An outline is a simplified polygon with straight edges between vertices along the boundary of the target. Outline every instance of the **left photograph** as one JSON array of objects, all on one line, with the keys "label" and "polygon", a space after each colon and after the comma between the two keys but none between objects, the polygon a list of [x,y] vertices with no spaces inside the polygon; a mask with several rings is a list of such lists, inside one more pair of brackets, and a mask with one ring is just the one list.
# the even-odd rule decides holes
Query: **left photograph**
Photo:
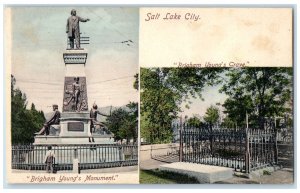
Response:
[{"label": "left photograph", "polygon": [[127,183],[134,184],[138,183],[138,106],[139,94],[138,81],[139,73],[138,62],[139,12],[138,8],[116,8],[90,6],[86,7],[38,6],[6,6],[4,27],[5,37],[6,92],[7,100],[6,107],[7,117],[6,144],[7,176],[8,183],[81,183],[91,184],[112,183]]}]

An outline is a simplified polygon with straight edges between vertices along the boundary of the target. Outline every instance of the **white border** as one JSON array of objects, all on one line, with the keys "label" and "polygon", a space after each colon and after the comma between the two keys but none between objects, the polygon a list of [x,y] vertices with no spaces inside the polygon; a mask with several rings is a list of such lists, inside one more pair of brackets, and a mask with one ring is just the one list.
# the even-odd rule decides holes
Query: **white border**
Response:
[{"label": "white border", "polygon": [[[243,5],[252,6],[250,5],[259,6],[260,4],[271,5],[277,4],[280,5],[295,4],[295,9],[299,10],[298,1],[296,0],[254,0],[250,1],[236,0],[210,0],[204,1],[188,0],[177,2],[170,0],[146,0],[140,1],[136,0],[126,1],[126,2],[119,0],[107,0],[100,2],[95,1],[91,0],[72,0],[71,5],[79,5],[98,4],[100,3],[107,6],[110,5],[115,5],[137,6],[137,7],[144,6],[151,6],[155,5],[160,6],[177,6],[183,5],[187,7],[189,3],[192,8],[193,6],[210,5],[220,6],[229,5],[236,6],[237,4],[241,6]],[[70,1],[62,0],[41,1],[37,0],[29,0],[25,1],[19,0],[1,0],[0,16],[1,20],[0,31],[1,36],[0,41],[0,45],[3,45],[3,9],[6,4],[12,5],[13,4],[17,4],[24,5],[28,4],[43,5],[70,5]],[[155,188],[158,190],[152,190],[146,189],[145,186],[138,185],[134,186],[130,186],[114,185],[115,189],[112,191],[119,192],[140,192],[140,191],[153,193],[153,191],[157,192],[166,192],[165,188],[171,189],[174,188],[178,190],[172,190],[172,192],[183,192],[182,188],[189,188],[186,186],[181,187],[176,185],[172,187],[163,185],[159,186],[150,186],[146,187],[147,188]],[[295,98],[294,102],[295,108],[295,120],[300,120],[297,111],[299,105],[296,96],[299,96],[299,90],[296,88],[298,84],[298,77],[300,68],[296,67],[297,63],[297,59],[298,51],[294,50],[295,58],[294,65],[295,69]],[[2,106],[2,110],[0,113],[0,123],[4,124],[4,108],[5,110],[4,101],[4,86],[0,86],[0,109]],[[1,46],[0,49],[2,52],[2,59],[0,71],[1,75],[3,76],[3,70],[4,66],[3,61],[3,46]],[[282,192],[283,190],[281,188],[275,185],[271,188],[277,189],[272,191],[272,193]],[[224,187],[216,186],[216,188],[220,188],[222,189],[217,189],[203,190],[206,191],[224,191]],[[242,192],[249,192],[253,193],[253,190],[250,186],[250,189],[245,189],[240,186],[235,187],[238,188],[243,188]],[[299,42],[298,34],[294,34],[294,38],[298,37],[295,42],[295,49]],[[0,160],[1,170],[3,174],[3,156],[1,156]],[[5,189],[5,192],[21,192],[17,189],[11,189],[9,190]],[[94,190],[85,190],[91,192],[97,192],[101,191],[110,192],[108,189],[104,190]],[[0,179],[1,183],[1,187],[3,188],[3,177],[6,177],[1,175]],[[136,190],[138,189],[131,190],[125,188],[143,188],[144,190]],[[200,192],[196,189],[190,189],[186,191],[193,192]],[[242,191],[238,189],[230,190],[233,193]],[[299,185],[299,177],[295,180],[295,185]],[[296,189],[284,190],[285,191],[292,192],[296,192]],[[36,190],[30,190],[30,192],[41,192],[41,190],[35,189]],[[57,190],[42,190],[44,192],[52,192]],[[298,20],[295,27],[299,26],[299,18],[293,18]],[[75,186],[72,188],[77,188],[76,192],[82,191]],[[298,128],[298,123],[296,121],[295,130]],[[267,190],[262,189],[258,190],[254,190],[261,192]],[[296,160],[300,160],[298,152]],[[83,188],[90,188],[85,185],[82,185]],[[1,143],[1,148],[3,151],[3,143]],[[111,187],[105,186],[102,188],[113,188]],[[297,132],[297,139],[300,132]],[[297,167],[297,174],[299,170],[299,167]],[[63,190],[64,193],[69,190]],[[298,142],[297,148],[298,150],[299,143]],[[2,81],[5,78],[2,76]],[[4,80],[1,84],[4,85]],[[1,127],[3,132],[4,127]],[[164,188],[159,190],[158,188]],[[229,191],[227,188],[225,191]]]}]

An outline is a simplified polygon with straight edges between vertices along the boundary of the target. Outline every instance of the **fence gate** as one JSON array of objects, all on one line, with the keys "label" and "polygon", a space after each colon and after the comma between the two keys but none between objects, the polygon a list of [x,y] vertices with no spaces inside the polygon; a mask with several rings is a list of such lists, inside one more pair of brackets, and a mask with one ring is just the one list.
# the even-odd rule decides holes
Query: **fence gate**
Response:
[{"label": "fence gate", "polygon": [[181,135],[179,157],[180,161],[228,167],[234,168],[237,171],[249,173],[250,171],[271,165],[277,164],[277,147],[275,130],[271,125],[263,130],[259,129],[242,129],[238,130],[230,129],[214,129],[210,126],[205,124],[197,125],[182,124],[180,129]]}]

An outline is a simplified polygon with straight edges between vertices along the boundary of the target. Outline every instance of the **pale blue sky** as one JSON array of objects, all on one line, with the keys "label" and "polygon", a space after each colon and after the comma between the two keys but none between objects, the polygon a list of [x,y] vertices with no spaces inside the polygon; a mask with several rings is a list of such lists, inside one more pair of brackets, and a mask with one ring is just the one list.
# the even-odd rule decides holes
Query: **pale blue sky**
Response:
[{"label": "pale blue sky", "polygon": [[[138,101],[138,92],[132,88],[133,79],[133,75],[138,72],[138,19],[139,14],[137,8],[108,8],[89,6],[91,7],[57,7],[12,7],[12,72],[15,76],[17,80],[17,86],[26,93],[28,99],[29,105],[33,102],[39,110],[52,111],[51,105],[55,103],[61,107],[62,103],[65,68],[63,61],[62,54],[66,48],[67,36],[65,32],[66,26],[66,21],[70,14],[70,10],[75,8],[78,15],[84,18],[90,18],[91,21],[84,23],[80,23],[81,32],[85,35],[90,37],[90,45],[83,45],[89,52],[86,69],[89,108],[95,100],[99,106],[119,106],[127,104],[130,101]],[[204,102],[198,98],[191,100],[190,109],[184,108],[185,104],[182,104],[182,115],[192,116],[193,114],[204,115],[206,110],[209,106],[218,103],[223,103],[227,96],[218,92],[219,87],[204,87],[203,94]],[[131,39],[134,43],[128,46],[119,42]]]},{"label": "pale blue sky", "polygon": [[[127,104],[130,101],[138,101],[138,92],[132,88],[134,79],[133,77],[138,71],[138,27],[139,15],[138,8],[106,8],[94,6],[84,7],[63,7],[59,6],[45,7],[19,7],[12,7],[12,74],[16,77],[17,85],[27,96],[29,104],[33,102],[39,110],[50,111],[52,110],[50,106],[54,103],[58,104],[61,110],[62,103],[65,68],[62,55],[66,47],[67,37],[66,32],[66,22],[70,14],[71,9],[76,8],[78,16],[91,19],[85,23],[80,23],[80,28],[83,36],[90,36],[90,45],[81,45],[88,50],[88,57],[86,65],[86,69],[88,96],[89,108],[95,100],[99,106],[119,106]],[[132,40],[133,42],[130,46],[120,43],[127,40]]]},{"label": "pale blue sky", "polygon": [[[197,97],[198,98],[191,98],[191,100],[189,101],[193,102],[189,105],[189,109],[184,107],[186,103],[183,103],[181,106],[183,112],[179,113],[179,117],[181,114],[183,117],[187,115],[188,117],[192,117],[194,114],[197,115],[204,116],[207,108],[208,108],[212,105],[216,106],[216,103],[224,104],[224,101],[229,97],[223,93],[219,93],[219,89],[221,88],[221,85],[217,85],[219,86],[208,86],[204,87],[202,94],[203,101]],[[224,110],[221,105],[219,108],[222,112]]]}]

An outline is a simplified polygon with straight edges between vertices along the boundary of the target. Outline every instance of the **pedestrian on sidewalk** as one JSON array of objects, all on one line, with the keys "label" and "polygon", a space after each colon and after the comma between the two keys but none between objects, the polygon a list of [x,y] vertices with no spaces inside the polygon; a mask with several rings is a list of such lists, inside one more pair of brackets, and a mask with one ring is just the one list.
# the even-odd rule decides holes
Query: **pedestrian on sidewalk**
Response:
[{"label": "pedestrian on sidewalk", "polygon": [[46,163],[46,172],[49,173],[54,173],[54,167],[55,159],[55,155],[53,151],[52,152],[52,147],[50,146],[48,146],[48,150],[46,154],[44,160],[45,165]]}]

